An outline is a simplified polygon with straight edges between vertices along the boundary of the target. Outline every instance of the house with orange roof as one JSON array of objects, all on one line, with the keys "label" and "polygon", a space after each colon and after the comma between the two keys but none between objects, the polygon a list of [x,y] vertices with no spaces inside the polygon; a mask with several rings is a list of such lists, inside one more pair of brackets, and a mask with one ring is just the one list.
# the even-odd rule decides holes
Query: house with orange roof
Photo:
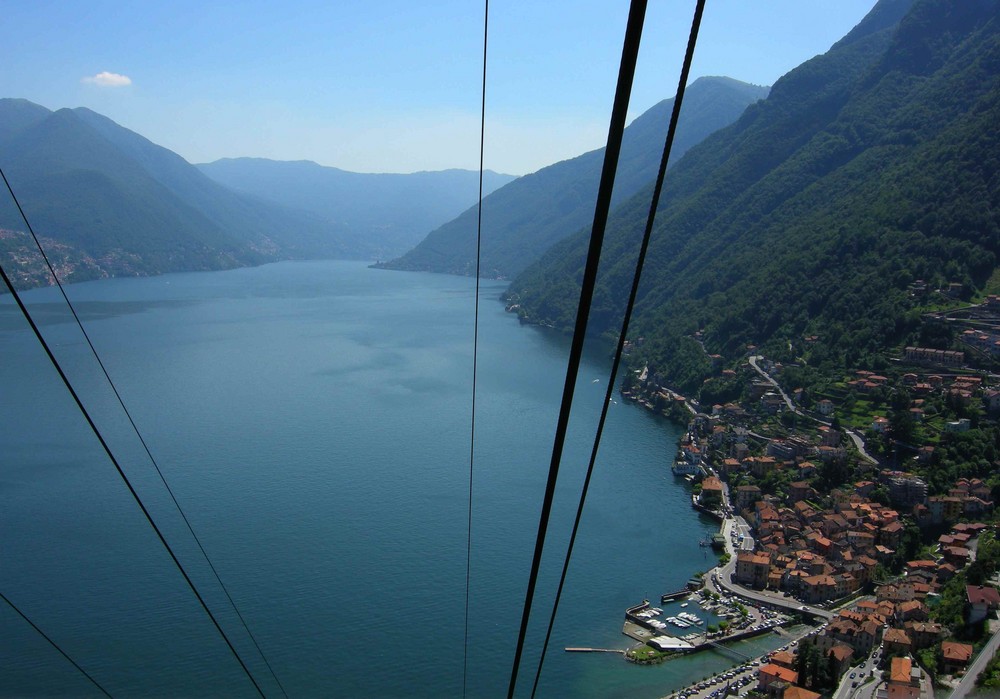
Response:
[{"label": "house with orange roof", "polygon": [[798,686],[793,685],[785,689],[780,699],[820,699],[821,695],[817,693]]},{"label": "house with orange roof", "polygon": [[918,699],[920,693],[919,670],[913,667],[912,662],[908,657],[895,657],[891,660],[889,677],[887,685],[887,699]]},{"label": "house with orange roof", "polygon": [[790,669],[794,669],[795,655],[787,651],[777,651],[771,655],[771,663]]},{"label": "house with orange roof", "polygon": [[964,672],[972,658],[974,653],[974,649],[972,645],[949,641],[945,641],[941,645],[942,666],[944,674],[957,675]]},{"label": "house with orange roof", "polygon": [[758,687],[765,691],[773,682],[783,681],[793,685],[798,681],[798,673],[788,668],[771,663],[760,667],[758,674]]},{"label": "house with orange roof", "polygon": [[910,600],[912,601],[903,602],[897,605],[894,616],[897,623],[903,623],[907,621],[928,621],[928,611],[926,606],[921,602],[917,600]]},{"label": "house with orange roof", "polygon": [[723,490],[723,485],[720,479],[714,476],[709,476],[704,478],[701,484],[702,488],[699,498],[700,504],[705,507],[712,508],[719,506],[722,502]]},{"label": "house with orange roof", "polygon": [[970,625],[985,619],[990,612],[995,612],[1000,606],[1000,594],[995,587],[968,585],[966,588],[968,601],[967,620]]},{"label": "house with orange roof", "polygon": [[886,654],[895,655],[907,655],[912,651],[913,647],[912,641],[903,629],[897,628],[888,628],[883,635],[883,645]]},{"label": "house with orange roof", "polygon": [[913,644],[914,650],[917,650],[935,645],[943,634],[943,628],[940,623],[932,622],[924,622],[912,621],[904,623],[904,627]]}]

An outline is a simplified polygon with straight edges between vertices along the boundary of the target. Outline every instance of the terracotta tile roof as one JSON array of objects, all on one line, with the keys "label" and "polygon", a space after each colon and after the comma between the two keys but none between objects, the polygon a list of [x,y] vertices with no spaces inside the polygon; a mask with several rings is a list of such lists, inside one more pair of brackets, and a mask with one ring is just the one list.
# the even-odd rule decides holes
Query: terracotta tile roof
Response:
[{"label": "terracotta tile roof", "polygon": [[986,604],[992,607],[1000,606],[1000,594],[996,588],[985,586],[981,586],[968,585],[967,592],[968,601],[972,604]]},{"label": "terracotta tile roof", "polygon": [[833,656],[837,661],[842,662],[850,658],[853,654],[853,649],[849,646],[845,644],[837,644],[830,649],[829,654]]},{"label": "terracotta tile roof", "polygon": [[956,642],[946,641],[941,644],[942,655],[945,660],[966,663],[971,659],[974,652],[974,646]]},{"label": "terracotta tile roof", "polygon": [[[911,644],[911,640],[903,629],[895,628],[886,629],[882,640],[886,643]],[[893,660],[893,668],[895,668],[895,663],[896,657]],[[907,681],[909,676],[907,672]]]},{"label": "terracotta tile roof", "polygon": [[759,675],[769,675],[778,679],[794,684],[798,678],[798,672],[770,663],[759,668]]},{"label": "terracotta tile roof", "polygon": [[891,662],[890,677],[890,682],[899,682],[909,684],[912,666],[910,658],[894,657]]},{"label": "terracotta tile roof", "polygon": [[794,664],[795,656],[791,653],[787,651],[779,651],[772,654],[771,659],[772,663],[779,664],[786,666],[791,666]]},{"label": "terracotta tile roof", "polygon": [[784,691],[783,699],[820,699],[821,695],[798,686],[791,686]]}]

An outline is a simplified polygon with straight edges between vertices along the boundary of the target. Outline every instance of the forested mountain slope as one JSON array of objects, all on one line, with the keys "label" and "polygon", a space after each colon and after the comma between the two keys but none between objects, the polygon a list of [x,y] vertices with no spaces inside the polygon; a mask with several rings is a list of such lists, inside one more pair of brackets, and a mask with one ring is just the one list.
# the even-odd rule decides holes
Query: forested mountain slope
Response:
[{"label": "forested mountain slope", "polygon": [[[569,160],[557,163],[515,180],[483,199],[482,275],[503,279],[515,275],[537,259],[555,242],[571,234],[592,220],[604,149],[598,149]],[[767,88],[719,77],[705,77],[696,81],[688,88],[674,147],[677,157],[713,132],[733,122],[748,105],[767,95]],[[391,269],[440,272],[465,275],[475,274],[478,209],[474,206],[428,235],[418,246],[405,255],[381,266]],[[659,103],[640,116],[626,130],[612,204],[624,201],[655,178],[673,102],[672,98]]]},{"label": "forested mountain slope", "polygon": [[[367,242],[376,256],[383,259],[401,254],[414,246],[430,231],[458,215],[478,198],[479,171],[455,169],[404,174],[388,173],[358,173],[320,165],[310,161],[279,161],[257,158],[235,158],[197,165],[200,170],[216,181],[238,191],[248,193],[278,204],[310,212],[330,222],[351,240]],[[483,179],[484,194],[488,194],[516,178],[486,170]]]},{"label": "forested mountain slope", "polygon": [[[1000,242],[1000,28],[998,0],[883,0],[851,33],[823,55],[806,62],[776,82],[767,100],[754,105],[735,123],[691,150],[668,175],[631,334],[645,337],[639,356],[658,365],[676,384],[694,389],[711,370],[709,352],[735,359],[750,345],[763,345],[775,358],[804,356],[812,365],[863,366],[869,357],[905,340],[917,326],[918,304],[909,288],[919,278],[932,286],[959,281],[966,296],[982,291],[993,273]],[[588,233],[582,231],[557,246],[513,283],[509,293],[523,319],[568,328],[575,310]],[[617,209],[611,222],[591,330],[613,334],[618,326],[648,205],[647,191]],[[690,338],[700,329],[703,346]]]},{"label": "forested mountain slope", "polygon": [[[175,154],[87,109],[63,109],[53,112],[24,100],[4,99],[0,101],[0,162],[35,231],[73,253],[78,262],[67,262],[67,279],[74,280],[103,276],[153,274],[171,271],[219,269],[293,257],[338,257],[363,255],[365,251],[337,234],[320,218],[236,193],[216,183]],[[0,228],[23,232],[25,227],[9,197],[3,197],[0,209]],[[2,245],[9,253],[24,242],[5,234]]]}]

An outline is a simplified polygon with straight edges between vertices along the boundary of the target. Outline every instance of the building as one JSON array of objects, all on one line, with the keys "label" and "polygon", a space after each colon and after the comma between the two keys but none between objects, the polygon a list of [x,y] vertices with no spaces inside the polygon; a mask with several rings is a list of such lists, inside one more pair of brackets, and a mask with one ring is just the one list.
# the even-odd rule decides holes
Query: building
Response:
[{"label": "building", "polygon": [[698,500],[703,507],[714,508],[721,506],[723,493],[723,485],[720,479],[714,476],[708,476],[702,482],[702,490]]},{"label": "building", "polygon": [[740,485],[736,490],[735,508],[738,513],[753,506],[761,497],[761,489],[755,485]]},{"label": "building", "polygon": [[904,623],[904,627],[913,644],[914,650],[917,650],[935,645],[943,634],[943,628],[939,623],[933,622],[925,622],[913,621]]},{"label": "building", "polygon": [[912,641],[903,629],[895,628],[890,628],[885,631],[883,638],[883,644],[886,654],[895,655],[907,655],[912,651],[913,647]]},{"label": "building", "polygon": [[894,657],[891,661],[889,677],[887,687],[887,699],[918,699],[920,692],[920,672],[918,668],[914,668],[911,660],[907,657]]},{"label": "building", "polygon": [[954,496],[931,496],[927,502],[927,506],[932,524],[938,524],[957,521],[961,517],[964,510],[964,505],[961,498]]},{"label": "building", "polygon": [[941,646],[942,666],[944,674],[957,675],[964,672],[973,656],[974,650],[972,645],[949,641],[944,641]]},{"label": "building", "polygon": [[820,699],[821,695],[820,694],[795,685],[791,685],[785,689],[780,698],[781,699]]},{"label": "building", "polygon": [[794,685],[798,679],[798,673],[790,669],[770,663],[759,668],[758,677],[758,687],[762,690],[766,690],[773,683],[781,681]]},{"label": "building", "polygon": [[979,586],[969,585],[967,588],[967,599],[969,607],[967,611],[967,620],[969,624],[977,623],[983,620],[988,616],[990,612],[995,612],[1000,606],[1000,594],[996,588],[980,585]]},{"label": "building", "polygon": [[809,499],[812,493],[812,489],[807,481],[797,481],[789,484],[789,502],[792,503]]},{"label": "building", "polygon": [[890,500],[897,506],[907,508],[926,502],[928,489],[926,482],[911,474],[899,474],[889,480],[888,487]]},{"label": "building", "polygon": [[929,348],[911,347],[904,348],[904,356],[906,361],[927,364],[936,364],[955,367],[960,366],[964,363],[964,353],[960,351],[952,351]]},{"label": "building", "polygon": [[777,651],[771,655],[771,663],[790,669],[794,669],[795,657],[793,654],[787,651]]}]

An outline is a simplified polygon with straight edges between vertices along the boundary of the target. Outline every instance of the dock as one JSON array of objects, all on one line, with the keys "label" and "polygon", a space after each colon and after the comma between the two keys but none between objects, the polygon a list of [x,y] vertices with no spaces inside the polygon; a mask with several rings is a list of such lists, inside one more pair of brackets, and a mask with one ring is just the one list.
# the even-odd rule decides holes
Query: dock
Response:
[{"label": "dock", "polygon": [[593,648],[585,647],[568,647],[564,649],[567,652],[587,652],[610,653],[624,654],[627,651],[618,649]]},{"label": "dock", "polygon": [[661,595],[661,603],[665,603],[686,597],[692,594],[692,590],[687,587],[683,588],[683,589]]}]

